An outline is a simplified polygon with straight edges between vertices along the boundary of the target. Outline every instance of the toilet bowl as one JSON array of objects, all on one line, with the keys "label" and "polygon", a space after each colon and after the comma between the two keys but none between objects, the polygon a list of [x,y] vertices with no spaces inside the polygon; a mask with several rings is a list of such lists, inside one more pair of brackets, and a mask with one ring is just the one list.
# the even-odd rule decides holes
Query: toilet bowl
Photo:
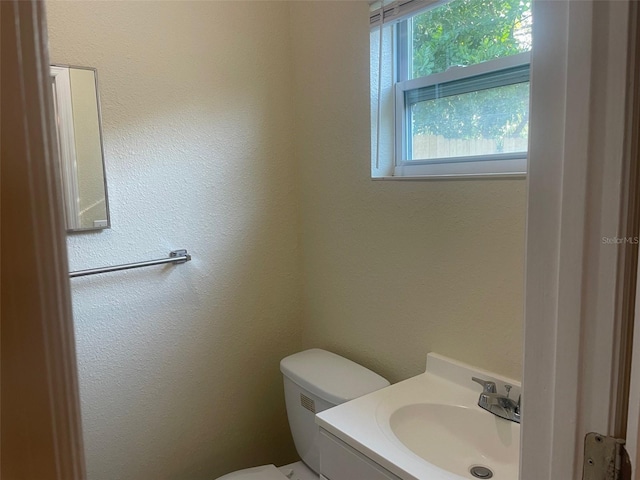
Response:
[{"label": "toilet bowl", "polygon": [[275,467],[275,465],[265,465],[236,471],[218,478],[217,480],[318,480],[319,476],[305,465],[301,460],[299,462],[281,467]]},{"label": "toilet bowl", "polygon": [[381,376],[362,366],[343,357],[321,349],[311,349],[285,357],[279,364],[283,376],[287,416],[296,449],[302,461],[279,468],[274,465],[267,465],[245,469],[233,472],[218,478],[217,480],[315,480],[319,478],[319,430],[315,422],[315,414],[337,405],[388,386],[389,382]]},{"label": "toilet bowl", "polygon": [[233,472],[218,478],[217,480],[284,480],[288,478],[285,475],[273,465],[265,465],[263,466],[255,467]]}]

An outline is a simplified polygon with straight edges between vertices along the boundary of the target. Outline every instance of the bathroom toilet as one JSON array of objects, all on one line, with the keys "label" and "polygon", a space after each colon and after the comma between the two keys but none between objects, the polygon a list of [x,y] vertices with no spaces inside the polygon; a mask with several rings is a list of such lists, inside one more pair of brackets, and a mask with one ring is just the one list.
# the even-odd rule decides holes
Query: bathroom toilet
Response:
[{"label": "bathroom toilet", "polygon": [[310,480],[319,478],[319,429],[315,422],[315,414],[337,405],[388,386],[389,382],[381,376],[362,366],[343,357],[321,349],[310,349],[284,358],[280,363],[280,368],[283,375],[286,407],[288,419],[296,449],[302,461],[278,468],[273,465],[260,466],[233,472],[217,479],[221,480]]}]

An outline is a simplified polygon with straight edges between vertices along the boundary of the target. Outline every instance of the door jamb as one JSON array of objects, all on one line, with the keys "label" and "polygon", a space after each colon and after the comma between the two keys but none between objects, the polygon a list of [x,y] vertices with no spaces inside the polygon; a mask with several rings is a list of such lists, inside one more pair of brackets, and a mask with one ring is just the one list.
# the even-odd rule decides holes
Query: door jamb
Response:
[{"label": "door jamb", "polygon": [[1,101],[3,117],[11,119],[1,126],[2,242],[1,307],[2,401],[1,446],[2,450],[1,477],[14,479],[81,480],[86,477],[84,462],[74,336],[62,201],[59,185],[59,168],[55,143],[44,2],[35,0],[9,0],[0,2],[1,15],[2,81]]},{"label": "door jamb", "polygon": [[632,0],[561,2],[534,0],[534,46],[532,56],[530,147],[526,263],[525,332],[520,479],[525,480],[564,480],[581,478],[584,436],[590,431],[615,436],[625,412],[620,410],[625,401],[621,380],[627,375],[617,364],[624,356],[629,323],[629,302],[635,297],[635,287],[628,277],[628,265],[634,263],[636,245],[617,242],[630,235],[626,208],[637,191],[637,182],[629,182],[630,158],[625,148],[625,103],[628,97],[629,14]]}]

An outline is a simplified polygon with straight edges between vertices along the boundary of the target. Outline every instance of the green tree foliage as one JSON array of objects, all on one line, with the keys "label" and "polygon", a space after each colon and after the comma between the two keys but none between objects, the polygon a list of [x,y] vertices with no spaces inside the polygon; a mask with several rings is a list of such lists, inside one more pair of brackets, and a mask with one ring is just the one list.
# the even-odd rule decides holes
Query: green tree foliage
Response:
[{"label": "green tree foliage", "polygon": [[[452,67],[466,66],[527,51],[531,49],[531,0],[453,0],[440,7],[432,9],[413,18],[411,28],[413,53],[411,75],[415,78],[443,72]],[[526,136],[528,115],[528,84],[520,84],[418,103],[412,107],[413,132],[461,139],[484,138],[500,138],[506,136]]]}]

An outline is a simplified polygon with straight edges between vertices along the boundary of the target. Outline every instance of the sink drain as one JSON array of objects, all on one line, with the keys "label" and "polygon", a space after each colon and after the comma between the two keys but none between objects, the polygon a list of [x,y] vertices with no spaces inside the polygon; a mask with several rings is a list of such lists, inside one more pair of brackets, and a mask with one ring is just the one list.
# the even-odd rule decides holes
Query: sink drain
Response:
[{"label": "sink drain", "polygon": [[470,471],[471,475],[477,478],[484,479],[489,479],[493,477],[493,473],[489,468],[481,466],[471,466]]}]

